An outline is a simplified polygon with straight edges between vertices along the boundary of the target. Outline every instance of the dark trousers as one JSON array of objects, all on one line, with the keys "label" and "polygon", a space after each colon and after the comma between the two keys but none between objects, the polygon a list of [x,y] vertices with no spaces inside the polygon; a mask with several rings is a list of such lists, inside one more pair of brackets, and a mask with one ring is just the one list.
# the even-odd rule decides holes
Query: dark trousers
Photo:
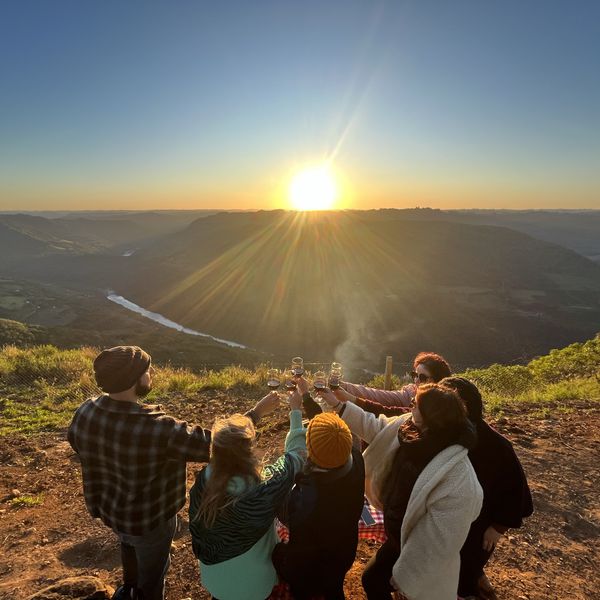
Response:
[{"label": "dark trousers", "polygon": [[334,561],[328,560],[319,561],[303,553],[290,552],[289,544],[279,543],[275,548],[272,555],[273,563],[280,578],[288,584],[295,600],[309,600],[315,597],[321,597],[325,600],[345,600],[343,585],[346,573],[352,567],[352,561],[338,564]]},{"label": "dark trousers", "polygon": [[373,557],[368,562],[362,575],[362,584],[367,596],[367,600],[391,600],[393,589],[390,583],[393,567],[399,556],[399,551],[397,545],[387,540],[379,549]]},{"label": "dark trousers", "polygon": [[121,544],[121,552],[124,575],[124,583],[135,586],[143,591],[145,600],[164,600],[164,580],[170,564],[170,551],[177,524],[176,515],[145,535],[136,536],[118,533]]},{"label": "dark trousers", "polygon": [[483,549],[483,536],[488,524],[486,523],[479,523],[476,521],[472,526],[465,542],[460,552],[461,560],[458,593],[461,596],[477,596],[479,591],[478,581],[483,574],[483,570],[492,554],[492,553]]}]

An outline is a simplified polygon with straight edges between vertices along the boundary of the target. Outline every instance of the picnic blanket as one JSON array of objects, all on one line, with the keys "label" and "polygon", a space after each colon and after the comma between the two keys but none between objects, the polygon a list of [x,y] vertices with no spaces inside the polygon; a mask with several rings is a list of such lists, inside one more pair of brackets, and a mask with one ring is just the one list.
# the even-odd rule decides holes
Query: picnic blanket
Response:
[{"label": "picnic blanket", "polygon": [[[383,512],[378,510],[368,503],[368,501],[365,497],[363,515],[359,521],[358,530],[358,535],[359,539],[370,539],[382,543],[387,539],[385,533],[383,521]],[[276,527],[279,538],[284,542],[289,542],[289,532],[286,526],[277,520]]]}]

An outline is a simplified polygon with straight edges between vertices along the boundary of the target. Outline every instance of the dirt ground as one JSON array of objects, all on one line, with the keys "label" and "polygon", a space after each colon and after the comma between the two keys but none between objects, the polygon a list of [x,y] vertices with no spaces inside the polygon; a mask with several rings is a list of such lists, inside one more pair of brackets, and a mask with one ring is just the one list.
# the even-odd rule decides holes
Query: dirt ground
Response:
[{"label": "dirt ground", "polygon": [[[600,409],[585,404],[576,407],[572,413],[543,419],[524,411],[509,412],[494,425],[513,442],[526,470],[534,497],[535,513],[520,530],[512,530],[500,543],[486,571],[502,600],[600,599]],[[114,535],[98,521],[90,518],[84,506],[78,462],[62,433],[25,437],[14,436],[0,440],[0,599],[21,599],[62,578],[78,575],[95,575],[115,587],[120,581],[119,554]],[[210,598],[199,584],[198,567],[191,551],[183,510],[183,528],[174,542],[172,566],[167,579],[167,600]],[[230,413],[248,408],[249,402],[215,391],[193,402],[174,399],[164,405],[172,414],[210,426],[220,410]],[[281,451],[285,429],[285,414],[283,410],[271,418],[262,429],[259,444],[269,459]],[[377,546],[374,542],[362,541],[356,561],[346,580],[347,598],[364,599],[360,581],[362,567]],[[9,501],[14,489],[22,494],[40,495],[41,503],[33,506],[16,506]],[[198,465],[189,465],[190,485]]]}]

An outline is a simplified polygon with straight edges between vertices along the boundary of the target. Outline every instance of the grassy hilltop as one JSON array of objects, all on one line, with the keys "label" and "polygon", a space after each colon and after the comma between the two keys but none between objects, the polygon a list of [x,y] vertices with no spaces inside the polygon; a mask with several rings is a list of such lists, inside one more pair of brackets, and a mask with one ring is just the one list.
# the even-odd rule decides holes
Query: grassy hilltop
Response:
[{"label": "grassy hilltop", "polygon": [[[481,385],[490,422],[512,442],[523,463],[534,497],[535,512],[522,529],[510,531],[500,544],[487,571],[501,598],[523,598],[545,600],[549,597],[582,600],[593,597],[600,585],[596,566],[600,553],[597,502],[600,473],[596,454],[600,438],[600,385],[598,370],[600,363],[600,337],[553,351],[522,366],[496,365],[464,373]],[[76,406],[87,396],[97,393],[90,371],[96,348],[62,350],[50,345],[40,345],[28,338],[28,331],[17,327],[21,345],[0,346],[0,441],[0,557],[0,598],[19,600],[62,578],[94,573],[103,581],[114,585],[121,577],[118,545],[110,530],[88,516],[83,503],[80,466],[63,433]],[[154,390],[147,401],[160,403],[174,416],[209,427],[219,415],[245,411],[266,391],[264,366],[252,369],[237,367],[196,372],[159,363]],[[167,578],[167,599],[192,598],[208,600],[211,596],[200,586],[197,563],[189,548],[191,540],[185,524],[175,541],[173,563]],[[285,404],[259,424],[257,446],[267,462],[281,453],[287,426]],[[357,558],[345,580],[346,597],[362,600],[361,571],[378,544],[366,539],[359,543]],[[188,469],[188,487],[194,482],[193,468]],[[400,385],[403,377],[395,377],[395,384]],[[372,383],[381,384],[381,374]]]},{"label": "grassy hilltop", "polygon": [[[29,347],[5,345],[0,350],[0,434],[21,432],[30,434],[64,428],[68,423],[76,407],[87,397],[98,393],[92,375],[92,361],[98,350],[94,348],[62,350],[50,345],[36,345]],[[482,390],[488,412],[497,415],[515,405],[525,403],[542,417],[550,411],[570,412],[580,402],[591,403],[600,402],[600,335],[586,342],[573,344],[535,359],[524,366],[508,366],[495,364],[483,369],[469,369],[463,374],[477,383]],[[232,365],[219,370],[208,370],[198,373],[182,368],[157,365],[154,388],[146,401],[180,405],[188,404],[210,390],[228,391],[232,396],[245,398],[249,401],[257,399],[266,392],[266,364],[252,369]],[[381,387],[383,379],[379,374],[369,384]],[[402,378],[395,375],[394,386],[402,385]],[[24,342],[28,339],[26,330],[19,332]]]}]

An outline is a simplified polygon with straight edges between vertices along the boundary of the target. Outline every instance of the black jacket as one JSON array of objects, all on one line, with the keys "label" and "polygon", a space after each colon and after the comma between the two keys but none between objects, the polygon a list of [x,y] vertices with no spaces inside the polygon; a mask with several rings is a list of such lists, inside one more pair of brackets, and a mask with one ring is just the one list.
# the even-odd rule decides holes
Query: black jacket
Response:
[{"label": "black jacket", "polygon": [[[343,596],[342,587],[344,576],[354,562],[358,541],[358,524],[364,504],[364,492],[365,472],[363,457],[359,449],[353,448],[350,461],[339,469],[321,470],[309,464],[305,470],[299,474],[279,517],[288,527],[290,536],[289,543],[277,545],[273,555],[273,562],[280,576],[291,585],[296,597],[310,597],[312,592],[323,593],[326,598]],[[319,412],[321,407],[305,398],[305,407],[310,418]],[[341,592],[342,596],[333,590]]]},{"label": "black jacket", "polygon": [[533,505],[531,495],[524,472],[510,441],[492,428],[485,421],[481,420],[476,423],[478,438],[478,442],[475,448],[470,450],[469,457],[482,487],[484,494],[482,509],[476,523],[487,526],[494,524],[501,532],[509,528],[517,528],[521,526],[523,518],[531,515],[533,511]]},{"label": "black jacket", "polygon": [[302,563],[309,566],[316,562],[324,561],[349,568],[354,561],[358,539],[358,524],[364,504],[364,488],[365,474],[363,457],[359,449],[352,449],[352,462],[350,466],[327,471],[307,470],[296,477],[296,483],[290,494],[282,517],[288,526],[290,534],[287,552],[292,556],[295,567],[300,571]]}]

